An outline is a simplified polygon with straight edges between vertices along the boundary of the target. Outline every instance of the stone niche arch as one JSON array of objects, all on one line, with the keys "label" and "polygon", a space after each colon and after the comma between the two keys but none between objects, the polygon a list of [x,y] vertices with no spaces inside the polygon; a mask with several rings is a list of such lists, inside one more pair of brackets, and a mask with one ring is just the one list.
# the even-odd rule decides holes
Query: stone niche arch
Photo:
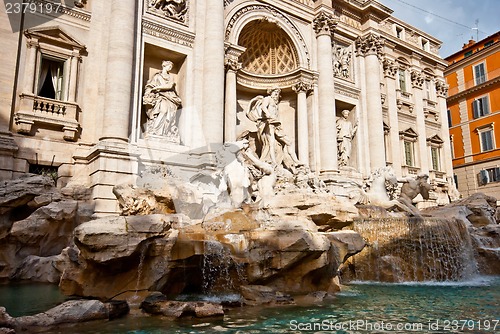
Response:
[{"label": "stone niche arch", "polygon": [[273,23],[278,27],[288,36],[293,44],[296,54],[298,68],[310,69],[311,64],[310,54],[308,50],[307,45],[299,30],[289,17],[276,8],[270,5],[255,4],[253,5],[244,5],[240,7],[235,7],[230,15],[226,25],[225,36],[225,42],[237,45],[243,29],[252,21]]}]

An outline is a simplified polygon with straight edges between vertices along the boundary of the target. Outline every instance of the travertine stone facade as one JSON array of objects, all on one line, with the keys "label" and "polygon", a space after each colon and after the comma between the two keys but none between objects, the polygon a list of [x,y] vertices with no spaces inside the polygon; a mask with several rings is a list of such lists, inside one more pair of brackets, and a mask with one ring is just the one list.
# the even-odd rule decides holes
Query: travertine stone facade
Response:
[{"label": "travertine stone facade", "polygon": [[[179,175],[189,178],[202,168],[214,165],[213,154],[224,141],[233,141],[246,131],[254,131],[255,124],[246,115],[251,100],[274,86],[282,89],[279,104],[280,122],[298,158],[339,195],[346,195],[343,184],[353,181],[360,184],[374,169],[390,165],[398,176],[427,172],[440,191],[452,184],[451,160],[444,119],[446,111],[442,94],[444,61],[437,55],[440,41],[393,17],[390,9],[374,1],[219,0],[197,1],[118,0],[66,2],[57,14],[35,13],[0,15],[1,54],[0,129],[1,178],[8,179],[37,168],[56,168],[59,177],[58,184],[83,183],[91,188],[98,215],[117,213],[117,205],[111,190],[114,184],[134,180],[146,167],[167,164]],[[147,106],[142,102],[147,82],[160,70],[164,59],[173,63],[169,74],[181,102],[175,117],[179,140],[146,135]],[[336,122],[343,110],[349,110],[347,122],[359,125],[352,139],[351,156],[338,165]],[[438,147],[438,162],[431,154],[431,147]]]}]

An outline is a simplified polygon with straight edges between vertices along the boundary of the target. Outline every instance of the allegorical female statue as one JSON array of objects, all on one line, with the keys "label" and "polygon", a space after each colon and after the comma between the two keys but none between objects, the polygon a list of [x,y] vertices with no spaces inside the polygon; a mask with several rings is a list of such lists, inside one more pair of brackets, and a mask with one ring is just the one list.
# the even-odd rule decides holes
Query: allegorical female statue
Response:
[{"label": "allegorical female statue", "polygon": [[177,114],[178,110],[181,105],[181,99],[177,94],[175,88],[176,85],[170,74],[173,64],[171,61],[162,61],[162,71],[155,74],[147,83],[145,87],[145,92],[143,98],[143,103],[148,106],[152,106],[146,112],[148,119],[146,126],[146,135],[160,136],[165,137],[169,142],[180,143],[180,138],[177,123]]}]

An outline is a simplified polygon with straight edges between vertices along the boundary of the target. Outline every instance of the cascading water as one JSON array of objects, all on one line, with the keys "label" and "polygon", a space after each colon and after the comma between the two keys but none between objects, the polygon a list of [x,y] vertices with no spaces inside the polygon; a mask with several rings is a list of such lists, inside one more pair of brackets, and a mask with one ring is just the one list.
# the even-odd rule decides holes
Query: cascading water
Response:
[{"label": "cascading water", "polygon": [[464,223],[457,220],[449,220],[434,218],[382,218],[376,219],[362,220],[354,223],[354,230],[361,234],[367,243],[365,249],[354,257],[351,264],[351,272],[346,274],[347,279],[394,282],[417,281],[459,281],[473,276],[477,270],[477,263],[475,259],[470,236]]},{"label": "cascading water", "polygon": [[206,240],[204,243],[204,253],[202,267],[202,273],[203,277],[202,286],[204,294],[210,294],[213,290],[234,291],[234,284],[230,273],[232,262],[230,251],[221,244],[220,242],[212,240]]}]

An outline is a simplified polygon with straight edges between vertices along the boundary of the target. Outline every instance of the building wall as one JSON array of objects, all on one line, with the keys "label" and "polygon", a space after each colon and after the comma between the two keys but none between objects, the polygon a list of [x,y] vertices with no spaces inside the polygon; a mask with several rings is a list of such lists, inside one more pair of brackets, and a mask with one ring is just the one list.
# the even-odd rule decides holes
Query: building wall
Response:
[{"label": "building wall", "polygon": [[[465,196],[477,192],[481,192],[498,197],[500,193],[500,178],[493,173],[488,182],[482,182],[482,176],[486,171],[490,171],[500,167],[500,130],[497,125],[500,119],[500,32],[477,42],[471,41],[461,50],[447,58],[449,65],[445,73],[446,80],[450,87],[447,102],[452,118],[452,127],[450,127],[450,134],[453,138],[454,152],[453,166],[458,183],[458,188]],[[487,97],[489,108],[489,113],[474,118],[474,101],[483,97]],[[493,150],[482,150],[480,132],[486,129],[491,129],[493,136]],[[478,64],[484,64],[486,79],[484,83],[476,84],[474,69]]]},{"label": "building wall", "polygon": [[[345,186],[334,186],[351,178],[360,182],[378,168],[390,165],[401,178],[427,172],[441,193],[453,186],[450,147],[447,127],[443,72],[446,64],[438,55],[440,42],[431,36],[391,16],[392,10],[378,3],[315,1],[243,1],[187,1],[177,17],[153,6],[151,1],[88,1],[81,9],[68,0],[57,14],[28,13],[24,18],[25,28],[21,34],[2,28],[2,86],[0,91],[2,127],[3,156],[2,178],[10,178],[26,172],[34,164],[59,166],[59,187],[78,181],[90,187],[100,215],[119,211],[111,187],[122,182],[132,182],[147,166],[170,165],[178,174],[188,177],[204,166],[213,166],[213,154],[225,139],[238,136],[243,129],[242,114],[250,100],[276,84],[283,90],[280,108],[285,129],[297,154],[307,160],[310,168],[344,196]],[[288,36],[297,58],[296,67],[283,74],[251,73],[241,68],[241,54],[246,51],[238,43],[241,31],[251,22],[276,23]],[[171,60],[174,64],[171,74],[182,102],[178,122],[181,143],[145,136],[146,106],[142,103],[146,82],[161,69],[161,60]],[[64,57],[64,71],[68,94],[65,102],[40,99],[36,85],[43,67],[42,57]],[[350,120],[359,124],[353,143],[352,155],[347,166],[338,168],[335,123],[344,108],[351,111]],[[410,167],[405,164],[404,140],[407,136],[413,142],[414,162]],[[66,108],[64,113],[35,109],[39,102]],[[470,73],[463,71],[450,86],[450,91],[469,79]],[[431,146],[439,149],[439,167],[435,170],[432,165]],[[1,13],[2,27],[7,27],[8,20],[19,24],[20,18]],[[405,69],[406,91],[399,86],[398,69]],[[451,108],[454,120],[463,117],[463,108],[459,105]],[[454,141],[461,139],[458,126],[454,133]],[[464,156],[460,148],[455,145],[455,156]],[[325,70],[333,70],[333,77],[324,77]],[[340,51],[350,54],[349,58],[341,58]],[[327,52],[319,52],[326,44]]]}]

